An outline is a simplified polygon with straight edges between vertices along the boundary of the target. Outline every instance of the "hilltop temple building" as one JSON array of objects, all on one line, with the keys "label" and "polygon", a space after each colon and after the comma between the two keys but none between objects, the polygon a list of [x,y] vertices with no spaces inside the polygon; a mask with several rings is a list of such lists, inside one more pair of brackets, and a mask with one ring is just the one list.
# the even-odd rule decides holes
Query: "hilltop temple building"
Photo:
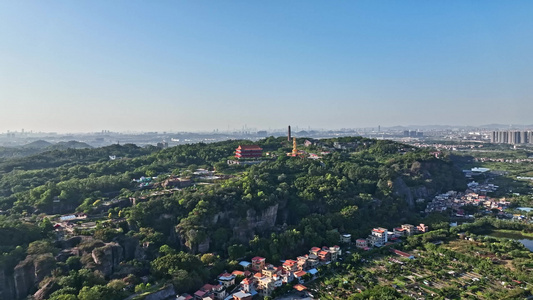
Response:
[{"label": "hilltop temple building", "polygon": [[239,145],[236,149],[235,157],[238,159],[251,158],[258,158],[262,156],[262,150],[264,150],[257,145]]}]

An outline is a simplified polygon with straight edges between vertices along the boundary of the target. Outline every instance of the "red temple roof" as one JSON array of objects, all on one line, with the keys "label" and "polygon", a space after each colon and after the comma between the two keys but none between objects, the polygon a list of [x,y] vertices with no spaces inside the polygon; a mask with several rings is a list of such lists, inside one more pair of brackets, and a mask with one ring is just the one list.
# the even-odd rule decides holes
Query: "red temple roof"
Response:
[{"label": "red temple roof", "polygon": [[239,145],[237,149],[244,150],[264,150],[261,148],[257,145]]}]

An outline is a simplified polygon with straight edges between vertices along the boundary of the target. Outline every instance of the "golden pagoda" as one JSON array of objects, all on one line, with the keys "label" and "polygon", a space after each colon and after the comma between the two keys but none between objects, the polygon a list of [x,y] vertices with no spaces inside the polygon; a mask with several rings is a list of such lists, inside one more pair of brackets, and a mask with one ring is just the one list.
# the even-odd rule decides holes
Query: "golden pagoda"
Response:
[{"label": "golden pagoda", "polygon": [[293,143],[292,156],[296,156],[298,155],[297,144],[295,136],[293,139]]}]

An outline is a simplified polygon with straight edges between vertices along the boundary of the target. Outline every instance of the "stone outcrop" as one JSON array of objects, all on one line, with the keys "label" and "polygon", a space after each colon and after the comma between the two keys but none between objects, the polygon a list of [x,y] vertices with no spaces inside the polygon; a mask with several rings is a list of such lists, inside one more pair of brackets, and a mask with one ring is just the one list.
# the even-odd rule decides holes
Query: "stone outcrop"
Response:
[{"label": "stone outcrop", "polygon": [[92,257],[97,267],[96,268],[102,272],[106,277],[110,276],[117,268],[124,257],[124,251],[122,247],[117,243],[108,243],[103,246],[93,249],[92,253]]},{"label": "stone outcrop", "polygon": [[55,266],[55,260],[52,254],[44,254],[42,255],[37,255],[29,256],[23,261],[18,264],[14,269],[13,278],[14,278],[15,298],[16,299],[24,298],[34,290],[36,285],[49,275]]},{"label": "stone outcrop", "polygon": [[410,209],[414,208],[415,199],[422,198],[426,199],[432,196],[436,192],[430,190],[424,186],[408,187],[405,182],[400,176],[394,180],[393,187],[393,191],[395,195],[399,196],[404,197],[409,206]]},{"label": "stone outcrop", "polygon": [[15,288],[14,279],[12,275],[13,274],[6,274],[6,270],[0,270],[0,299],[10,300],[15,299]]},{"label": "stone outcrop", "polygon": [[209,251],[210,243],[210,239],[208,236],[203,242],[199,243],[198,248],[198,252],[203,253],[205,253]]},{"label": "stone outcrop", "polygon": [[272,228],[275,224],[277,216],[278,208],[278,204],[269,207],[264,210],[258,214],[254,209],[248,209],[246,219],[248,221],[248,225],[252,228],[261,230],[268,229]]},{"label": "stone outcrop", "polygon": [[52,292],[58,289],[59,289],[59,285],[55,282],[52,280],[48,280],[33,296],[33,300],[43,300],[48,298]]},{"label": "stone outcrop", "polygon": [[269,230],[273,228],[276,222],[278,214],[278,204],[274,204],[276,205],[271,206],[260,212],[258,212],[252,209],[247,210],[246,219],[233,225],[233,237],[243,242],[249,241],[257,232],[261,232]]}]

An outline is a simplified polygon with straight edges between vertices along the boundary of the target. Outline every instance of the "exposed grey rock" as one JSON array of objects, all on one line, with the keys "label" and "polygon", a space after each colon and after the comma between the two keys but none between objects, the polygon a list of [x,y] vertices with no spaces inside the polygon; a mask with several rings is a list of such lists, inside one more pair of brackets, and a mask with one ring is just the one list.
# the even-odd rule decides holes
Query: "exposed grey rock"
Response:
[{"label": "exposed grey rock", "polygon": [[97,269],[101,271],[105,276],[110,276],[115,271],[117,267],[124,258],[123,252],[124,252],[123,248],[117,243],[108,243],[104,246],[93,249],[92,254],[93,261],[97,265]]},{"label": "exposed grey rock", "polygon": [[14,269],[14,274],[13,274],[15,290],[15,299],[25,298],[32,291],[36,285],[49,275],[55,266],[55,261],[52,254],[43,254],[41,255],[37,255],[27,256],[25,260],[19,263]]},{"label": "exposed grey rock", "polygon": [[6,270],[0,270],[0,299],[10,300],[15,299],[15,290],[14,279],[12,275],[10,274],[6,274]]}]

